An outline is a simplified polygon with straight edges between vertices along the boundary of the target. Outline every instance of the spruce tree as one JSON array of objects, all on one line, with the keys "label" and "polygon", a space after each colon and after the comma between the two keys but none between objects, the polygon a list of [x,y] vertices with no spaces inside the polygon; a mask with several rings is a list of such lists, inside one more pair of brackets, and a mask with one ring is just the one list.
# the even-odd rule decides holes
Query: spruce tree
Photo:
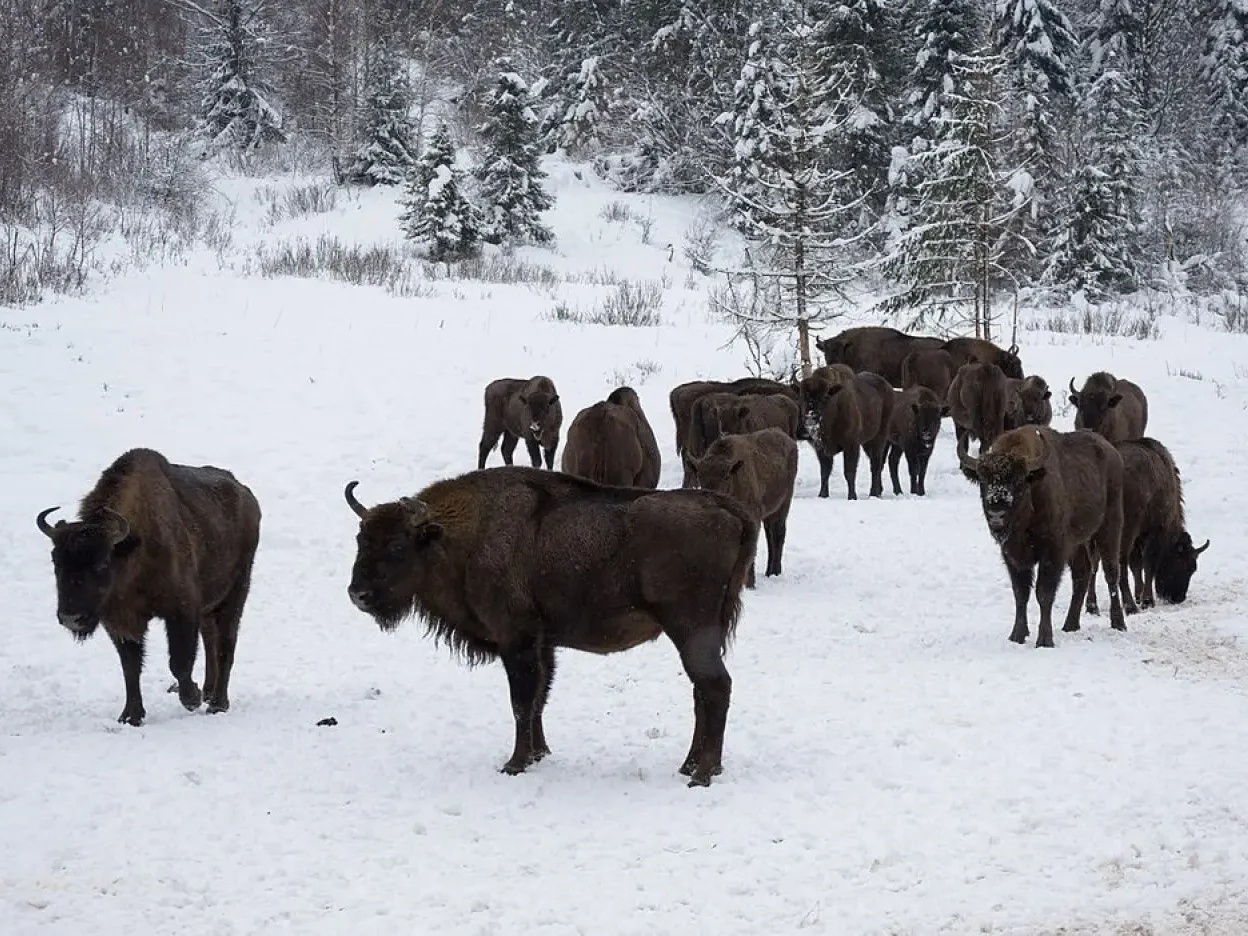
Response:
[{"label": "spruce tree", "polygon": [[540,214],[553,206],[553,200],[540,184],[547,174],[540,168],[538,121],[532,109],[528,86],[518,74],[510,69],[510,61],[504,58],[496,62],[500,72],[486,102],[490,114],[479,129],[484,143],[484,156],[475,174],[480,184],[480,195],[484,205],[483,239],[494,244],[529,240],[535,243],[550,243],[554,233],[539,220]]},{"label": "spruce tree", "polygon": [[436,260],[461,258],[473,252],[480,238],[480,215],[461,190],[462,175],[455,166],[456,154],[447,124],[440,122],[427,149],[408,174],[400,204],[404,207],[399,219],[407,239],[427,241],[431,257]]},{"label": "spruce tree", "polygon": [[267,142],[285,142],[286,137],[281,128],[282,119],[263,92],[258,67],[258,48],[262,44],[260,7],[245,0],[219,0],[214,9],[198,8],[206,20],[204,30],[209,36],[205,51],[205,60],[208,71],[201,101],[201,131],[214,147],[231,146],[241,150],[253,150]]},{"label": "spruce tree", "polygon": [[395,185],[402,182],[415,157],[412,151],[413,127],[409,116],[410,98],[407,76],[402,60],[396,55],[390,37],[384,33],[375,40],[365,75],[365,117],[362,129],[363,142],[346,174],[348,182],[370,185]]},{"label": "spruce tree", "polygon": [[1248,0],[1211,0],[1209,12],[1209,26],[1203,63],[1203,76],[1208,86],[1213,148],[1218,170],[1239,185],[1248,185]]}]

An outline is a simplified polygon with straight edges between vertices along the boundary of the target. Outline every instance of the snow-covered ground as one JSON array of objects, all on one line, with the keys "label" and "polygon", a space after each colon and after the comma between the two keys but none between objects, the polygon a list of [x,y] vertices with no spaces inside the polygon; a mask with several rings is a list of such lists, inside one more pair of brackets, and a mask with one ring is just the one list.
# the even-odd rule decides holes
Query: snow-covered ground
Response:
[{"label": "snow-covered ground", "polygon": [[[740,376],[744,354],[706,314],[705,280],[690,274],[680,244],[698,209],[692,201],[618,195],[566,166],[554,166],[556,250],[519,252],[558,274],[543,286],[439,279],[408,297],[322,280],[246,276],[203,258],[117,280],[87,297],[0,313],[1,542],[8,561],[5,639],[0,644],[0,933],[772,934],[803,930],[833,934],[1248,933],[1247,489],[1235,479],[1248,459],[1248,341],[1163,318],[1158,342],[1023,332],[1023,364],[1059,387],[1102,367],[1138,380],[1150,397],[1149,433],[1170,445],[1185,477],[1189,526],[1196,540],[1212,539],[1186,605],[1143,612],[1116,634],[1100,616],[1047,652],[1011,644],[1012,594],[971,485],[960,478],[947,424],[931,468],[928,497],[846,501],[838,463],[829,500],[817,500],[817,463],[804,447],[783,575],[749,594],[728,664],[735,681],[722,776],[707,790],[689,790],[676,772],[692,727],[689,684],[666,640],[606,659],[564,651],[546,723],[554,755],[518,778],[498,774],[513,734],[502,667],[461,668],[409,623],[387,636],[346,600],[357,523],[341,495],[353,477],[366,504],[392,498],[475,466],[483,385],[495,376],[551,375],[564,399],[565,421],[625,380],[637,388],[664,450],[663,486],[679,483],[667,391],[688,378]],[[116,725],[124,694],[117,657],[102,633],[80,647],[57,624],[48,542],[35,530],[35,512],[58,503],[70,513],[107,463],[130,446],[155,446],[175,461],[226,465],[255,490],[265,515],[227,715],[186,714],[168,686],[163,630],[155,626],[143,682],[149,718],[142,729]],[[329,233],[349,242],[399,244],[391,192],[341,196],[335,211],[262,227],[251,181],[221,183],[238,202],[236,245]],[[664,323],[658,328],[603,327],[551,320],[557,301],[587,308],[611,289],[584,281],[604,272],[664,285]],[[653,226],[604,219],[600,209],[618,199]],[[1061,392],[1056,426],[1073,424]]]}]

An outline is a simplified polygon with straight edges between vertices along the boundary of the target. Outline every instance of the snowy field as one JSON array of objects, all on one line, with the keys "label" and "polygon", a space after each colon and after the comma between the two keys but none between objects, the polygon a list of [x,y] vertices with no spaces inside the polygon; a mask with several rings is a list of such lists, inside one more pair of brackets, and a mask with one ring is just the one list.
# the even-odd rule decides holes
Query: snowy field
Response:
[{"label": "snowy field", "polygon": [[[546,722],[553,755],[519,778],[498,774],[513,736],[502,666],[464,669],[410,622],[386,636],[346,599],[357,521],[341,495],[352,478],[365,504],[391,499],[475,466],[483,387],[492,377],[547,374],[558,383],[567,423],[623,380],[636,387],[663,448],[663,487],[680,483],[667,392],[685,379],[741,376],[744,353],[706,313],[705,280],[691,274],[678,248],[698,209],[692,201],[622,196],[556,165],[555,249],[520,252],[569,280],[594,270],[665,283],[662,326],[624,329],[551,320],[557,300],[586,307],[610,289],[574,281],[542,285],[439,280],[407,298],[325,280],[244,276],[243,254],[257,241],[332,233],[349,242],[399,243],[391,192],[343,196],[334,212],[263,226],[252,180],[223,180],[221,194],[237,200],[234,270],[205,257],[115,280],[87,297],[0,313],[1,538],[8,563],[6,638],[0,646],[0,933],[285,933],[594,934],[1231,934],[1248,932],[1248,528],[1248,490],[1235,479],[1248,457],[1248,341],[1163,317],[1157,342],[1022,332],[1023,365],[1058,388],[1102,367],[1140,382],[1150,397],[1149,433],[1170,445],[1185,478],[1189,530],[1212,540],[1185,605],[1142,612],[1117,634],[1098,616],[1046,652],[1010,643],[1012,592],[971,486],[958,475],[947,422],[929,473],[928,495],[847,501],[838,458],[830,500],[817,500],[817,463],[804,445],[783,575],[749,593],[728,665],[735,682],[722,775],[709,789],[689,790],[676,771],[693,728],[689,684],[666,640],[606,659],[564,650]],[[154,628],[143,684],[149,719],[141,729],[117,725],[124,694],[118,658],[102,632],[80,647],[58,626],[48,541],[35,530],[36,511],[59,503],[67,516],[111,459],[132,446],[153,446],[180,463],[225,465],[255,490],[263,509],[262,537],[226,715],[187,714],[167,688],[164,628]],[[605,220],[601,208],[618,199],[653,226]],[[1063,391],[1054,425],[1073,426]]]}]

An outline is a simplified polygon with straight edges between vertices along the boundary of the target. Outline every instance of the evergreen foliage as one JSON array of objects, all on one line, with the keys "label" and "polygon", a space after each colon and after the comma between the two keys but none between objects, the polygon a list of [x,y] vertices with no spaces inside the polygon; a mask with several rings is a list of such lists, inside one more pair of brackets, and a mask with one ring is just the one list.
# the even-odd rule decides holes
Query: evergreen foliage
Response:
[{"label": "evergreen foliage", "polygon": [[480,239],[481,220],[479,213],[462,191],[462,175],[456,166],[456,151],[446,122],[440,122],[425,152],[412,168],[406,179],[401,203],[403,210],[398,219],[408,239],[425,241],[429,245],[431,257],[436,260],[460,259],[474,251]]}]

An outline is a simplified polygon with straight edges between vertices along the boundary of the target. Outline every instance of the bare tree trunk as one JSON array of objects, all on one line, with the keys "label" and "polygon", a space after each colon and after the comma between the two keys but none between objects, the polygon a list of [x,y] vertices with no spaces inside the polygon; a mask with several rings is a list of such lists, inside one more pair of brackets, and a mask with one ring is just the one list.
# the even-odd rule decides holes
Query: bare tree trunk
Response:
[{"label": "bare tree trunk", "polygon": [[[803,378],[809,377],[812,369],[809,336],[809,320],[807,306],[807,277],[805,265],[805,241],[803,236],[799,233],[794,242],[794,262],[796,310],[799,352]],[[797,230],[801,232],[805,221],[805,204],[804,189],[798,185],[795,217]]]}]

